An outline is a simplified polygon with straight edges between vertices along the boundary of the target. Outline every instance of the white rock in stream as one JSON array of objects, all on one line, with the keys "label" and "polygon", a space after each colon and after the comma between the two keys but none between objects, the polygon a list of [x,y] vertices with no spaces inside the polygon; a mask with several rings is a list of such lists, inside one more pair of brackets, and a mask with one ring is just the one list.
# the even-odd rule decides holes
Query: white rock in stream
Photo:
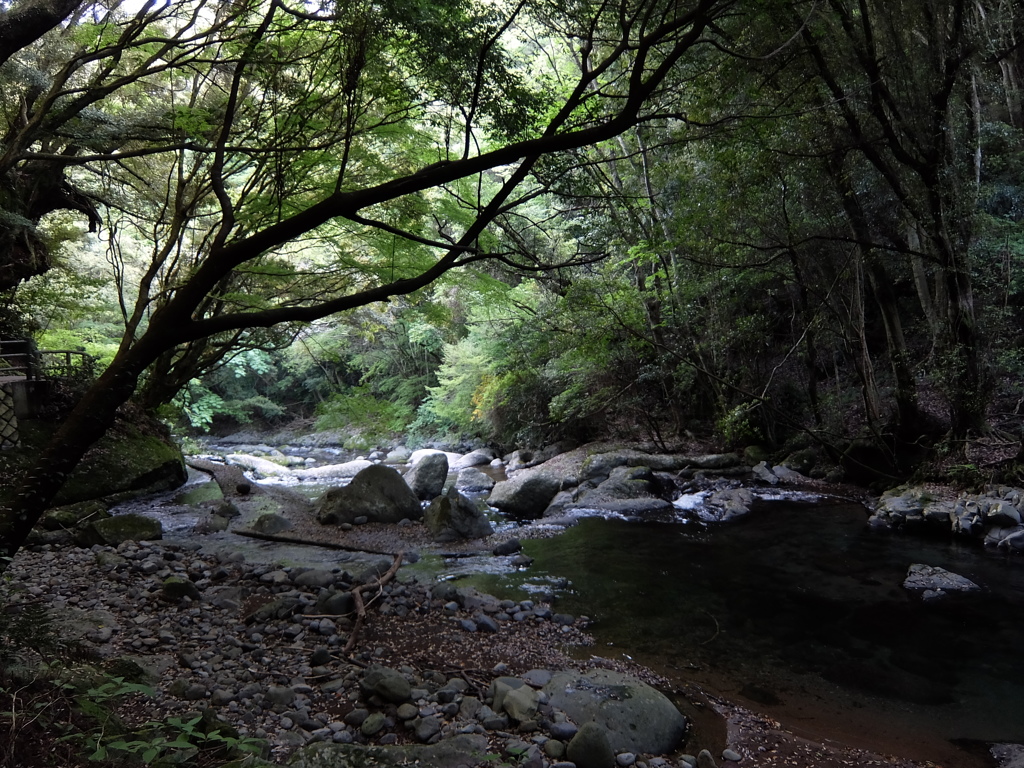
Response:
[{"label": "white rock in stream", "polygon": [[444,454],[447,458],[450,466],[452,466],[464,456],[460,453],[448,452],[436,449],[419,449],[411,453],[408,462],[409,466],[413,466],[420,462],[426,456],[438,454]]},{"label": "white rock in stream", "polygon": [[297,470],[293,471],[293,476],[298,479],[307,481],[328,478],[352,478],[362,470],[374,464],[374,462],[364,459],[358,459],[347,462]]},{"label": "white rock in stream", "polygon": [[233,464],[243,467],[245,470],[254,471],[265,477],[292,477],[293,471],[289,468],[281,465],[270,460],[246,454],[229,454],[225,458],[229,464]]},{"label": "white rock in stream", "polygon": [[962,592],[980,590],[979,586],[965,577],[951,572],[939,567],[931,566],[924,564],[912,564],[909,568],[907,577],[903,583],[904,589],[923,590],[923,598],[927,600],[941,597],[948,591],[958,591]]}]

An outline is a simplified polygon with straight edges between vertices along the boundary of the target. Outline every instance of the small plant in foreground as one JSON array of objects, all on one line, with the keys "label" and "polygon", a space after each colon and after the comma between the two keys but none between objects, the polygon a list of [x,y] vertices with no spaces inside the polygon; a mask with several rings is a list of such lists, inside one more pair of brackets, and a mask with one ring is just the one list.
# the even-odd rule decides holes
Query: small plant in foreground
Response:
[{"label": "small plant in foreground", "polygon": [[219,728],[208,731],[204,730],[204,719],[200,714],[187,720],[177,717],[170,717],[162,721],[151,721],[143,725],[135,734],[112,737],[105,739],[100,735],[90,744],[91,752],[89,760],[100,761],[123,755],[135,755],[146,765],[163,758],[173,758],[170,762],[182,765],[182,758],[188,759],[191,753],[216,753],[226,758],[243,754],[260,754],[263,749],[263,741],[236,736]]}]

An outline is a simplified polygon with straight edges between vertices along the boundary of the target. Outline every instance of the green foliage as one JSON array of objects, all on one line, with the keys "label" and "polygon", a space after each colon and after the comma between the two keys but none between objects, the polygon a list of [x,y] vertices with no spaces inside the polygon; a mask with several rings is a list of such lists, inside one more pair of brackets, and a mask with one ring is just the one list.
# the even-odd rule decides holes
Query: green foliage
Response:
[{"label": "green foliage", "polygon": [[[710,44],[674,62],[673,74],[651,97],[652,118],[611,142],[545,158],[521,190],[523,202],[474,238],[467,260],[493,254],[528,266],[583,261],[525,277],[492,261],[475,260],[476,276],[447,278],[427,290],[282,333],[219,331],[209,346],[186,344],[154,365],[154,385],[191,428],[316,414],[319,428],[347,428],[369,440],[407,429],[519,442],[602,431],[661,439],[705,426],[730,443],[781,440],[807,422],[836,435],[892,428],[898,387],[944,392],[950,401],[931,408],[984,408],[987,388],[963,391],[975,360],[992,361],[1003,398],[1019,399],[1024,301],[1024,137],[992,52],[1010,50],[1021,20],[1012,4],[980,4],[977,24],[947,25],[966,55],[928,38],[943,25],[923,23],[925,5],[865,4],[855,25],[840,2],[798,19],[786,3],[754,2],[717,20],[707,34],[725,33],[738,57]],[[73,226],[82,207],[32,217],[15,204],[13,182],[32,165],[11,166],[0,215],[60,256],[46,278],[25,284],[14,301],[39,329],[41,346],[85,349],[109,361],[123,334],[135,338],[221,245],[230,248],[331,196],[378,190],[419,169],[536,134],[576,85],[574,67],[582,49],[596,62],[604,45],[587,43],[585,28],[603,40],[623,25],[642,35],[642,20],[587,15],[602,4],[512,4],[457,1],[383,2],[350,6],[329,23],[277,12],[257,40],[259,4],[226,4],[209,40],[188,2],[165,6],[159,36],[131,28],[129,20],[75,21],[4,70],[3,113],[13,142],[28,110],[52,84],[68,89],[93,72],[105,98],[59,105],[10,155],[36,147],[74,160],[63,178],[108,205],[110,252]],[[498,169],[358,208],[363,219],[339,217],[272,251],[237,261],[188,312],[195,324],[274,308],[308,307],[423,272],[466,231],[508,172]],[[599,71],[562,133],[595,124],[628,71],[622,63]],[[971,318],[949,323],[960,303],[948,294],[962,279],[978,306]],[[197,42],[164,50],[177,23]],[[82,161],[82,149],[115,153],[111,163]],[[983,159],[976,201],[973,157],[979,145]],[[977,319],[976,339],[951,339]],[[876,92],[894,101],[884,109],[869,108]],[[223,87],[228,72],[241,72],[237,90]],[[905,162],[919,150],[934,162]],[[975,89],[981,112],[967,114]],[[60,247],[80,240],[81,254]]]},{"label": "green foliage", "polygon": [[975,463],[966,463],[952,464],[943,468],[943,479],[959,487],[981,491],[991,479],[989,474],[983,473]]},{"label": "green foliage", "polygon": [[50,611],[42,603],[5,601],[0,603],[0,682],[9,666],[23,658],[28,650],[34,655],[50,656],[55,653],[62,647]]},{"label": "green foliage", "polygon": [[282,405],[269,397],[259,393],[253,385],[253,380],[271,374],[276,376],[276,367],[269,353],[259,350],[246,350],[230,359],[222,369],[204,379],[193,379],[177,394],[169,405],[160,410],[162,415],[168,421],[175,422],[182,418],[192,428],[201,432],[207,432],[217,418],[229,418],[238,423],[248,423],[257,417],[269,421],[285,416],[286,410]]},{"label": "green foliage", "polygon": [[[206,722],[200,714],[187,720],[179,717],[169,717],[161,721],[150,721],[137,730],[129,734],[104,737],[102,733],[89,735],[86,740],[88,759],[92,761],[101,761],[120,758],[127,755],[136,756],[143,763],[149,765],[158,761],[168,764],[176,764],[199,753],[214,754],[224,757],[234,757],[246,754],[260,754],[264,748],[264,741],[252,738],[242,738],[221,728],[209,730]],[[122,688],[121,693],[130,693],[134,691]]]},{"label": "green foliage", "polygon": [[478,345],[475,338],[469,337],[446,347],[444,361],[438,371],[438,386],[427,388],[430,394],[421,409],[424,421],[419,423],[429,423],[440,426],[449,432],[468,434],[479,434],[483,411],[478,408],[493,377],[488,371],[490,360],[485,350]]},{"label": "green foliage", "polygon": [[408,427],[414,415],[411,409],[401,404],[387,401],[374,396],[368,387],[360,386],[335,394],[318,406],[316,428],[321,430],[338,429],[347,430],[359,433],[363,440],[374,443],[386,440],[403,431]]},{"label": "green foliage", "polygon": [[209,721],[201,715],[185,718],[170,716],[162,720],[151,720],[138,727],[127,728],[117,713],[128,697],[152,697],[153,691],[149,686],[128,681],[124,678],[103,673],[84,674],[73,669],[60,669],[54,682],[70,694],[78,713],[86,717],[93,726],[75,728],[60,738],[81,745],[84,757],[90,761],[101,762],[134,758],[144,764],[179,764],[196,759],[199,754],[218,756],[222,759],[263,752],[263,742],[249,738],[242,738],[229,726]]},{"label": "green foliage", "polygon": [[716,423],[716,431],[729,446],[743,446],[763,441],[764,437],[756,423],[755,412],[761,404],[748,402],[737,405],[726,412]]},{"label": "green foliage", "polygon": [[[171,405],[184,416],[190,426],[205,433],[210,427],[216,414],[232,413],[226,408],[224,399],[204,386],[199,380],[194,380],[178,394]],[[171,415],[176,411],[168,410],[165,415]]]}]

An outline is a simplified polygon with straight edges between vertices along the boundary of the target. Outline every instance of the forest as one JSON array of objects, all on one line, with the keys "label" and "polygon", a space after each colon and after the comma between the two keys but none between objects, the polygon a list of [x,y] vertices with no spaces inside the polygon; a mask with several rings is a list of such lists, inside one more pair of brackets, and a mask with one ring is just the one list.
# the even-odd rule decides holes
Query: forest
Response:
[{"label": "forest", "polygon": [[402,433],[414,441],[481,441],[505,448],[611,437],[672,445],[693,438],[728,449],[817,447],[848,467],[848,480],[969,471],[1013,480],[1019,467],[1024,397],[1024,47],[1024,12],[1010,0],[571,0],[477,0],[89,2],[26,0],[0,5],[0,339],[32,338],[39,348],[83,350],[97,359],[99,375],[70,394],[52,439],[0,523],[6,554],[13,554],[71,469],[127,406],[154,412],[182,434],[305,421],[314,429],[347,428],[356,448]]}]

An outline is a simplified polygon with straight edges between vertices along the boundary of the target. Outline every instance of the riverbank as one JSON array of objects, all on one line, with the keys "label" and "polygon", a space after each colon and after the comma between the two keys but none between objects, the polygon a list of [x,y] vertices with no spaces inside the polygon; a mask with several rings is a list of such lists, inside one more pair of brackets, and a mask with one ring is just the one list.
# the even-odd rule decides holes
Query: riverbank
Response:
[{"label": "riverbank", "polygon": [[[541,600],[529,600],[531,608],[508,613],[512,620],[495,621],[496,632],[469,632],[461,622],[469,622],[480,628],[474,616],[479,610],[468,610],[459,601],[438,597],[427,591],[431,575],[438,573],[437,562],[445,559],[444,571],[449,575],[496,568],[501,573],[512,571],[511,556],[496,558],[490,554],[494,546],[513,538],[558,537],[551,542],[557,552],[573,538],[561,536],[565,526],[575,526],[579,518],[570,513],[519,526],[501,523],[499,533],[484,539],[437,545],[419,522],[405,521],[401,524],[370,523],[345,526],[324,526],[316,522],[308,497],[291,488],[251,482],[237,466],[215,464],[202,468],[216,474],[220,491],[210,495],[201,484],[160,499],[143,500],[130,506],[132,511],[160,518],[173,538],[180,535],[183,540],[140,546],[141,558],[130,557],[113,568],[115,584],[134,580],[135,559],[144,560],[146,575],[183,573],[189,582],[214,588],[216,596],[223,589],[246,591],[253,587],[275,593],[296,590],[293,577],[301,576],[304,568],[354,576],[381,562],[381,554],[389,557],[401,553],[422,555],[434,565],[410,564],[399,570],[399,581],[382,590],[358,639],[360,644],[343,655],[350,667],[338,678],[330,668],[318,670],[314,682],[305,678],[314,654],[322,645],[334,660],[340,642],[347,643],[352,627],[330,618],[338,638],[331,644],[331,635],[324,635],[322,627],[331,630],[331,623],[317,622],[321,612],[312,591],[305,590],[301,611],[293,612],[272,631],[255,630],[260,639],[276,649],[281,639],[305,643],[317,641],[321,644],[304,648],[309,659],[293,658],[294,652],[274,652],[264,658],[289,674],[278,679],[275,687],[292,687],[289,681],[298,680],[298,694],[308,697],[323,684],[341,680],[348,701],[359,701],[357,670],[371,664],[387,663],[409,671],[402,673],[422,683],[434,678],[424,672],[447,673],[443,670],[465,669],[466,662],[442,654],[452,652],[478,656],[481,660],[473,666],[480,686],[474,698],[484,697],[495,677],[519,670],[509,659],[534,659],[526,649],[536,649],[542,656],[531,663],[552,669],[597,665],[629,667],[666,690],[683,691],[682,698],[697,701],[686,710],[696,724],[686,749],[693,752],[705,747],[718,757],[726,748],[735,750],[750,765],[824,765],[822,755],[835,754],[836,765],[929,765],[922,756],[935,760],[945,747],[954,752],[935,729],[902,729],[887,720],[885,712],[842,695],[839,688],[802,697],[798,693],[786,695],[788,709],[759,709],[758,692],[739,687],[704,670],[662,668],[656,660],[646,662],[663,678],[632,663],[616,648],[592,647],[593,640],[581,624],[551,623],[555,610],[566,610],[565,605],[540,605],[541,614],[535,613]],[[549,472],[564,477],[582,478],[584,466],[600,480],[601,472],[611,474],[624,467],[618,486],[612,481],[604,487],[616,492],[588,496],[588,503],[604,504],[614,517],[616,508],[633,510],[637,498],[622,499],[623,490],[633,491],[629,484],[643,483],[641,497],[650,498],[649,489],[657,484],[633,474],[633,463],[655,460],[672,467],[679,459],[641,454],[640,450],[616,448],[580,456],[578,452],[561,455],[536,472]],[[320,734],[333,742],[336,734],[362,732],[327,712],[320,712],[319,726],[296,710],[295,717],[287,716],[282,731],[278,712],[259,703],[255,710],[248,699],[231,699],[231,689],[217,694],[217,700],[226,702],[227,711],[255,712],[264,719],[258,724],[242,722],[240,733],[281,740],[273,748],[278,759],[325,727],[332,732]],[[751,501],[718,509],[726,511],[730,520],[739,512],[748,519],[734,525],[705,527],[702,514],[719,515],[720,511],[673,506],[661,499],[662,508],[652,507],[656,515],[675,517],[681,524],[666,527],[673,532],[714,530],[732,535],[756,527],[763,518],[762,510],[750,515]],[[248,662],[261,648],[252,638],[248,620],[225,614],[215,615],[209,624],[213,627],[236,626],[236,634],[209,628],[178,640],[195,649],[221,646],[221,638],[231,649],[242,648],[241,655]],[[611,566],[618,562],[659,569],[636,542],[630,544],[621,532],[634,530],[638,525],[620,520],[622,531],[611,536],[610,551],[601,554],[588,547],[583,554],[606,577]],[[141,650],[145,655],[164,656],[172,649],[163,647],[159,633],[154,641],[152,621],[144,619],[141,626],[151,634],[134,634],[136,623],[129,615],[113,632],[101,649],[101,657],[117,648]],[[712,648],[717,648],[727,636],[714,617],[720,610],[705,611],[698,607],[679,614],[688,626],[679,631],[647,630],[669,641],[706,620],[715,623],[701,639],[713,638]],[[251,529],[257,517],[270,513],[280,513],[291,527],[271,542],[241,538],[238,534]],[[50,561],[35,565],[34,575],[90,570],[88,557],[79,563],[63,563],[63,549],[45,549],[37,554],[50,556]],[[813,553],[812,560],[827,561],[829,571],[858,567],[847,557],[834,558],[818,551],[819,544],[813,542],[782,558],[789,563],[804,559],[807,553]],[[725,497],[737,490],[731,501],[742,500],[737,481],[720,482],[693,472],[686,483],[688,489],[707,488],[701,499],[720,489]],[[186,658],[186,677],[196,670],[203,681],[218,677],[226,661],[201,658]],[[159,596],[163,589],[152,578],[129,591],[128,606],[139,595],[163,609],[166,599]],[[405,740],[416,741],[415,730],[390,714],[393,729],[385,731],[383,736],[400,744]],[[202,594],[198,601],[187,598],[188,617],[179,619],[187,629],[208,609],[210,595]],[[827,493],[832,486],[802,478],[803,488],[818,495],[799,494],[791,495],[807,504]],[[500,752],[511,743],[551,738],[543,733],[501,731],[512,738],[494,746]],[[185,709],[166,710],[181,713],[214,701],[214,689],[206,685],[204,697],[183,700]],[[787,494],[773,485],[759,488],[760,499],[787,499]],[[181,704],[161,675],[158,687],[162,697],[176,706]],[[992,763],[979,757],[975,762],[942,762],[943,767],[974,768]],[[449,731],[478,726],[487,730],[482,723],[450,722],[441,717],[439,727],[449,726]],[[749,546],[764,550],[772,540],[770,532],[761,531]],[[859,531],[866,531],[866,510],[861,507],[850,523]],[[83,598],[71,604],[72,594],[57,593],[57,604],[78,607]],[[917,756],[921,762],[880,757],[875,753]],[[849,602],[851,595],[829,595],[827,604]],[[251,684],[243,679],[234,688],[265,696],[265,692],[246,688]],[[294,540],[330,545],[332,550],[294,544]],[[557,576],[565,563],[560,554],[550,574]],[[174,654],[169,668],[182,666],[180,654]],[[856,590],[873,589],[871,581],[861,580]],[[766,482],[785,474],[776,466]],[[577,580],[579,584],[588,584],[596,578],[592,574]],[[691,575],[685,580],[673,577],[672,584],[693,582]],[[898,585],[903,576],[892,573],[892,585]],[[568,642],[570,634],[580,632],[579,642]],[[856,494],[855,488],[841,490],[847,498]],[[382,636],[374,636],[374,626],[385,627]],[[524,602],[520,596],[509,602],[521,608]],[[423,616],[431,616],[431,623],[416,623]],[[763,607],[764,601],[756,598],[751,605]],[[233,518],[220,518],[229,507]],[[723,456],[711,456],[701,459],[721,461]],[[768,711],[771,716],[754,715],[754,711]],[[85,598],[87,604],[98,600],[95,595]],[[214,649],[212,657],[226,656]],[[634,652],[636,659],[645,660],[642,654]],[[527,552],[533,551],[533,543],[527,543]],[[641,602],[638,593],[630,603]],[[580,499],[587,488],[581,484]],[[404,627],[413,627],[412,632],[403,632]],[[697,555],[699,549],[681,560]],[[597,656],[614,656],[610,661]],[[427,701],[426,706],[443,704]],[[44,600],[42,593],[32,598]],[[671,554],[678,561],[678,550]],[[840,741],[853,747],[839,746]]]},{"label": "riverbank", "polygon": [[[213,558],[184,543],[141,542],[87,550],[72,547],[19,554],[1,591],[4,603],[34,602],[55,610],[60,638],[88,663],[153,685],[152,697],[133,696],[120,711],[130,724],[181,716],[207,709],[242,737],[266,740],[271,758],[280,762],[302,745],[313,742],[399,744],[431,741],[418,726],[427,720],[440,736],[470,732],[487,736],[490,752],[501,757],[524,744],[544,749],[541,765],[557,763],[558,747],[541,723],[517,724],[480,710],[467,717],[467,698],[487,709],[491,686],[497,678],[539,670],[617,668],[665,687],[665,680],[634,664],[593,655],[593,639],[585,630],[586,619],[554,614],[550,606],[529,602],[512,604],[436,589],[401,576],[377,589],[353,649],[342,652],[356,626],[345,618],[324,619],[320,613],[288,613],[286,603],[315,607],[318,592],[298,585],[328,578],[323,571],[247,564],[226,550]],[[769,720],[723,702],[711,702],[728,719],[729,731],[716,735],[697,728],[685,751],[733,749],[742,758],[739,765],[827,767],[849,765],[924,768],[921,764],[838,747],[816,747]],[[420,693],[404,721],[358,685],[372,664],[400,671]],[[682,765],[680,754],[663,757],[637,755],[637,765]],[[167,582],[177,576],[195,586],[180,597],[168,596]],[[368,575],[346,575],[339,561],[337,577],[373,583],[387,563]],[[363,725],[377,712],[381,719],[368,731]],[[488,616],[493,618],[494,632],[480,627]]]}]

